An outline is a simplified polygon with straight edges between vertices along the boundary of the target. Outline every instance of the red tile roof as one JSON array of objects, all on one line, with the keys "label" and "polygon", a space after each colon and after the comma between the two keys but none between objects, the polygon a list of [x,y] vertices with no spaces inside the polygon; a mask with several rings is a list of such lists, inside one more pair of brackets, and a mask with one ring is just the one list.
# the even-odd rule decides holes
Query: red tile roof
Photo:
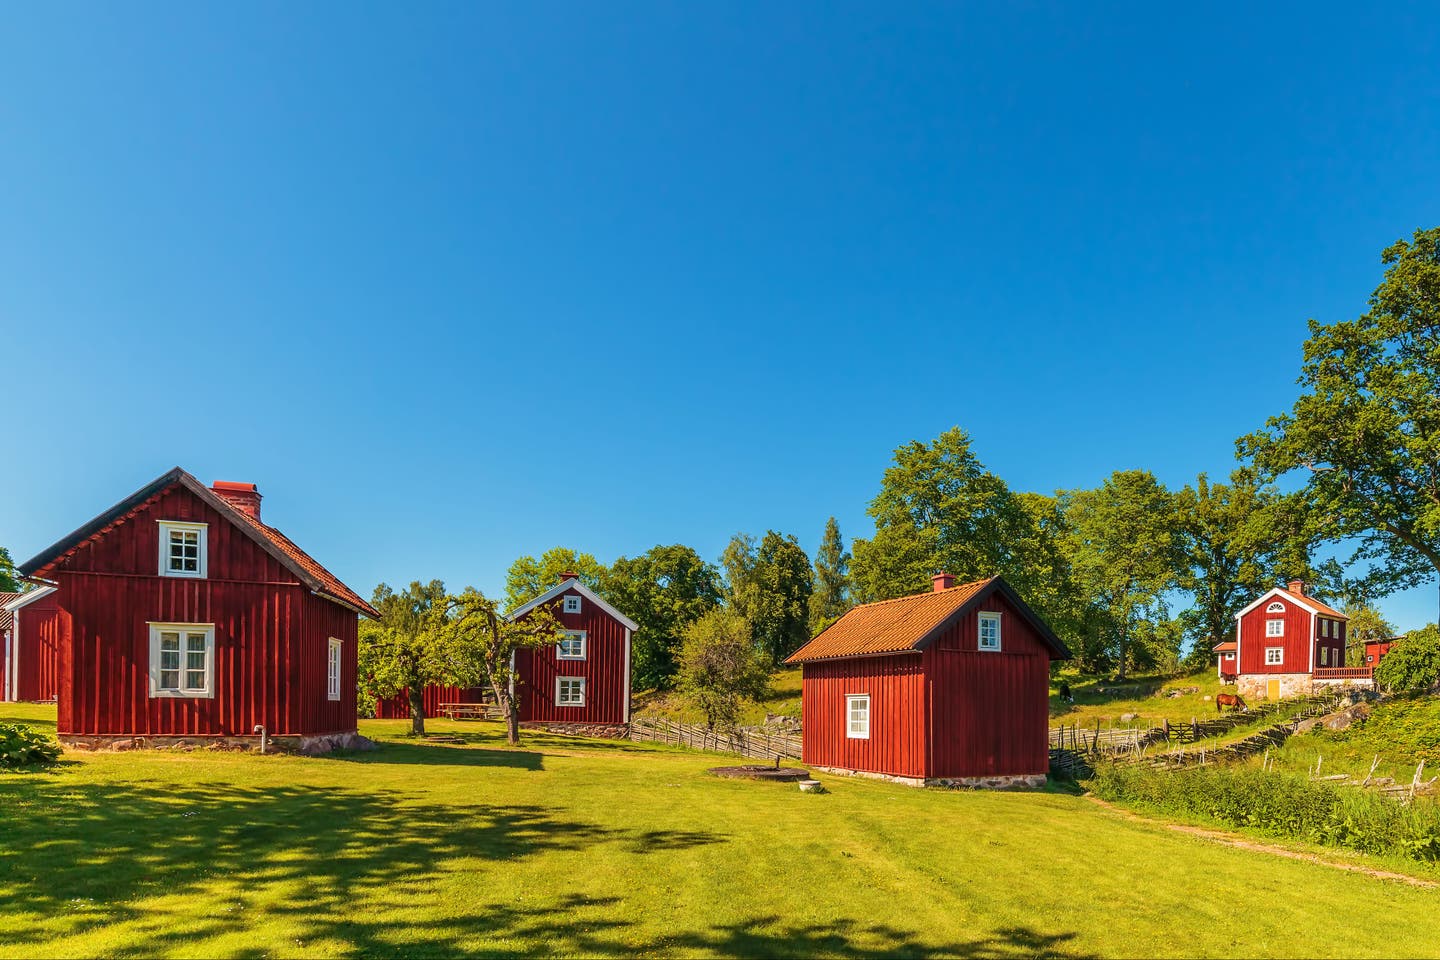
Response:
[{"label": "red tile roof", "polygon": [[1348,616],[1318,600],[1301,593],[1297,593],[1285,587],[1281,587],[1281,592],[1314,608],[1322,615],[1348,621]]},{"label": "red tile roof", "polygon": [[369,616],[378,619],[379,613],[369,604],[277,529],[266,525],[226,502],[225,505],[232,515],[237,518],[236,522],[245,524],[257,530],[287,557],[321,584],[320,592],[355,608]]},{"label": "red tile roof", "polygon": [[1238,644],[1234,641],[1227,641],[1214,646],[1212,649],[1213,652],[1223,652],[1236,651],[1238,648]]}]

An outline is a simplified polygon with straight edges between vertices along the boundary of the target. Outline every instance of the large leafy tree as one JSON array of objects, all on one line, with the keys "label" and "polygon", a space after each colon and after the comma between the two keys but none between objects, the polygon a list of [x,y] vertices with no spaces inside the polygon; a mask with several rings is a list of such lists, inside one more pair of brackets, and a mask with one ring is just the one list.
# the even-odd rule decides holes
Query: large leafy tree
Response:
[{"label": "large leafy tree", "polygon": [[13,560],[7,548],[0,546],[0,592],[9,592],[13,593],[19,591],[19,585],[15,577],[15,572]]},{"label": "large leafy tree", "polygon": [[557,584],[564,573],[575,573],[583,584],[593,589],[597,588],[605,573],[605,567],[597,561],[593,555],[558,546],[545,551],[538,559],[528,555],[517,558],[508,569],[506,579],[507,609],[513,609],[540,595]]},{"label": "large leafy tree", "polygon": [[808,640],[809,604],[813,582],[810,560],[793,535],[783,535],[771,530],[756,544],[754,538],[744,534],[737,534],[721,555],[726,577],[726,599],[731,609],[750,622],[756,646],[776,664]]},{"label": "large leafy tree", "polygon": [[1413,631],[1397,642],[1381,660],[1374,670],[1374,682],[1387,689],[1399,692],[1418,693],[1434,690],[1440,683],[1440,628],[1433,624],[1422,629]]},{"label": "large leafy tree", "polygon": [[849,567],[851,558],[844,545],[836,519],[832,515],[826,522],[820,545],[814,559],[814,587],[810,600],[809,630],[812,637],[845,613],[850,607],[850,580]]},{"label": "large leafy tree", "polygon": [[1268,479],[1299,473],[1305,477],[1302,493],[1317,536],[1354,545],[1348,565],[1365,569],[1352,588],[1366,596],[1379,596],[1440,577],[1440,228],[1416,231],[1411,241],[1401,240],[1383,251],[1384,278],[1370,298],[1369,309],[1357,319],[1326,324],[1310,320],[1299,382],[1304,391],[1289,413],[1271,418],[1264,429],[1239,440],[1238,449]]},{"label": "large leafy tree", "polygon": [[760,699],[768,688],[769,660],[754,642],[750,622],[732,610],[717,609],[711,611],[687,627],[680,655],[679,685],[681,693],[704,713],[709,729],[735,729],[742,701]]},{"label": "large leafy tree", "polygon": [[1170,619],[1164,593],[1175,585],[1182,560],[1174,498],[1148,471],[1117,471],[1097,489],[1070,491],[1063,495],[1072,566],[1078,583],[1099,603],[1104,615],[1101,629],[1122,679],[1132,662],[1161,663],[1174,660],[1178,652],[1178,633],[1160,626]]},{"label": "large leafy tree", "polygon": [[431,618],[435,635],[432,648],[444,652],[453,665],[454,681],[464,687],[488,686],[505,719],[509,745],[519,744],[519,699],[526,693],[519,685],[514,663],[516,651],[542,647],[556,642],[560,627],[551,610],[541,605],[514,622],[505,620],[496,603],[472,586],[458,595],[445,596],[442,616]]},{"label": "large leafy tree", "polygon": [[670,687],[675,678],[678,653],[686,627],[719,605],[720,599],[719,575],[714,566],[704,561],[695,550],[684,544],[657,546],[634,558],[620,557],[601,577],[599,591],[606,600],[635,621],[639,628],[632,638],[633,683],[641,689]]},{"label": "large leafy tree", "polygon": [[410,708],[413,734],[424,735],[423,695],[425,687],[432,684],[453,684],[459,681],[456,658],[439,626],[446,613],[447,597],[443,581],[433,580],[426,584],[413,581],[405,591],[397,592],[383,582],[375,590],[371,603],[380,615],[379,621],[362,620],[357,649],[361,682],[378,698],[390,698],[404,691]]}]

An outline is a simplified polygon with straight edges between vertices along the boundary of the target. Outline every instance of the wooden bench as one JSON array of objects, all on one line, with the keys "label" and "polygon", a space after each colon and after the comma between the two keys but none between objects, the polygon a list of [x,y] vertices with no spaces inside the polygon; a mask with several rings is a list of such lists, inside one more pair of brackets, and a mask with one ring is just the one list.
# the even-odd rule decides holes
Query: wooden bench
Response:
[{"label": "wooden bench", "polygon": [[493,704],[480,702],[474,703],[451,702],[439,704],[439,712],[442,717],[454,720],[466,720],[499,718],[500,714],[498,707]]}]

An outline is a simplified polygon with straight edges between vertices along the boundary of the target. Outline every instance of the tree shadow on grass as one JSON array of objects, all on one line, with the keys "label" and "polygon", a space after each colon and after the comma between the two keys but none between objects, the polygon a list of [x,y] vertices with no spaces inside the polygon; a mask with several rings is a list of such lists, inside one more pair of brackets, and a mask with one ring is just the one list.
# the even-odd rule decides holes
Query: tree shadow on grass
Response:
[{"label": "tree shadow on grass", "polygon": [[362,763],[505,767],[536,771],[543,770],[543,754],[519,749],[495,749],[475,747],[463,744],[444,744],[415,741],[411,742],[388,740],[381,741],[379,750],[355,751],[339,751],[325,756],[329,759]]},{"label": "tree shadow on grass", "polygon": [[937,942],[912,931],[885,924],[841,920],[831,923],[800,924],[786,923],[778,916],[756,918],[741,924],[723,925],[677,937],[641,952],[685,949],[730,956],[758,957],[825,956],[863,960],[886,957],[962,956],[992,960],[1024,957],[1089,958],[1097,955],[1075,952],[1068,946],[1075,933],[1046,933],[1027,927],[1004,927],[961,942]]}]

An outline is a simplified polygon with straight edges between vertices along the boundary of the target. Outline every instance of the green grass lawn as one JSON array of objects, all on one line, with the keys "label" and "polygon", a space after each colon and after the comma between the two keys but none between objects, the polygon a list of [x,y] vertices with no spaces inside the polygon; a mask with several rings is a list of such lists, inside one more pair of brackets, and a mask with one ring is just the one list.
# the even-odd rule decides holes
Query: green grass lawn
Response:
[{"label": "green grass lawn", "polygon": [[[1235,693],[1235,685],[1221,685],[1214,669],[1209,669],[1180,677],[1139,676],[1120,681],[1062,673],[1051,685],[1051,726],[1076,724],[1093,728],[1098,719],[1104,727],[1136,725],[1148,727],[1167,719],[1173,723],[1212,718],[1216,715],[1215,695],[1221,692]],[[1068,680],[1075,703],[1071,704],[1059,699],[1058,692],[1059,680]],[[1199,688],[1196,692],[1167,697],[1166,692]],[[1130,713],[1137,714],[1140,719],[1122,723],[1119,718]]]},{"label": "green grass lawn", "polygon": [[[703,772],[720,759],[658,746],[529,736],[521,750],[502,746],[499,724],[431,722],[431,728],[465,738],[455,745],[406,742],[403,721],[367,721],[361,731],[385,742],[380,752],[345,757],[308,758],[201,752],[66,753],[66,764],[48,773],[0,774],[0,957],[179,954],[183,956],[619,954],[871,957],[938,953],[986,956],[1440,955],[1440,893],[1217,843],[1126,817],[1068,793],[968,793],[913,789],[872,781],[825,777],[829,795],[803,795],[793,786],[719,780]],[[46,721],[44,711],[0,705],[0,715]],[[1237,895],[1260,907],[1235,920]]]},{"label": "green grass lawn", "polygon": [[[768,713],[799,718],[801,714],[801,669],[796,667],[778,669],[771,675],[769,692],[763,700],[743,703],[739,723],[743,726],[760,726]],[[638,714],[653,716],[684,723],[705,723],[704,714],[677,693],[660,691],[647,691],[635,694],[632,708]]]}]

